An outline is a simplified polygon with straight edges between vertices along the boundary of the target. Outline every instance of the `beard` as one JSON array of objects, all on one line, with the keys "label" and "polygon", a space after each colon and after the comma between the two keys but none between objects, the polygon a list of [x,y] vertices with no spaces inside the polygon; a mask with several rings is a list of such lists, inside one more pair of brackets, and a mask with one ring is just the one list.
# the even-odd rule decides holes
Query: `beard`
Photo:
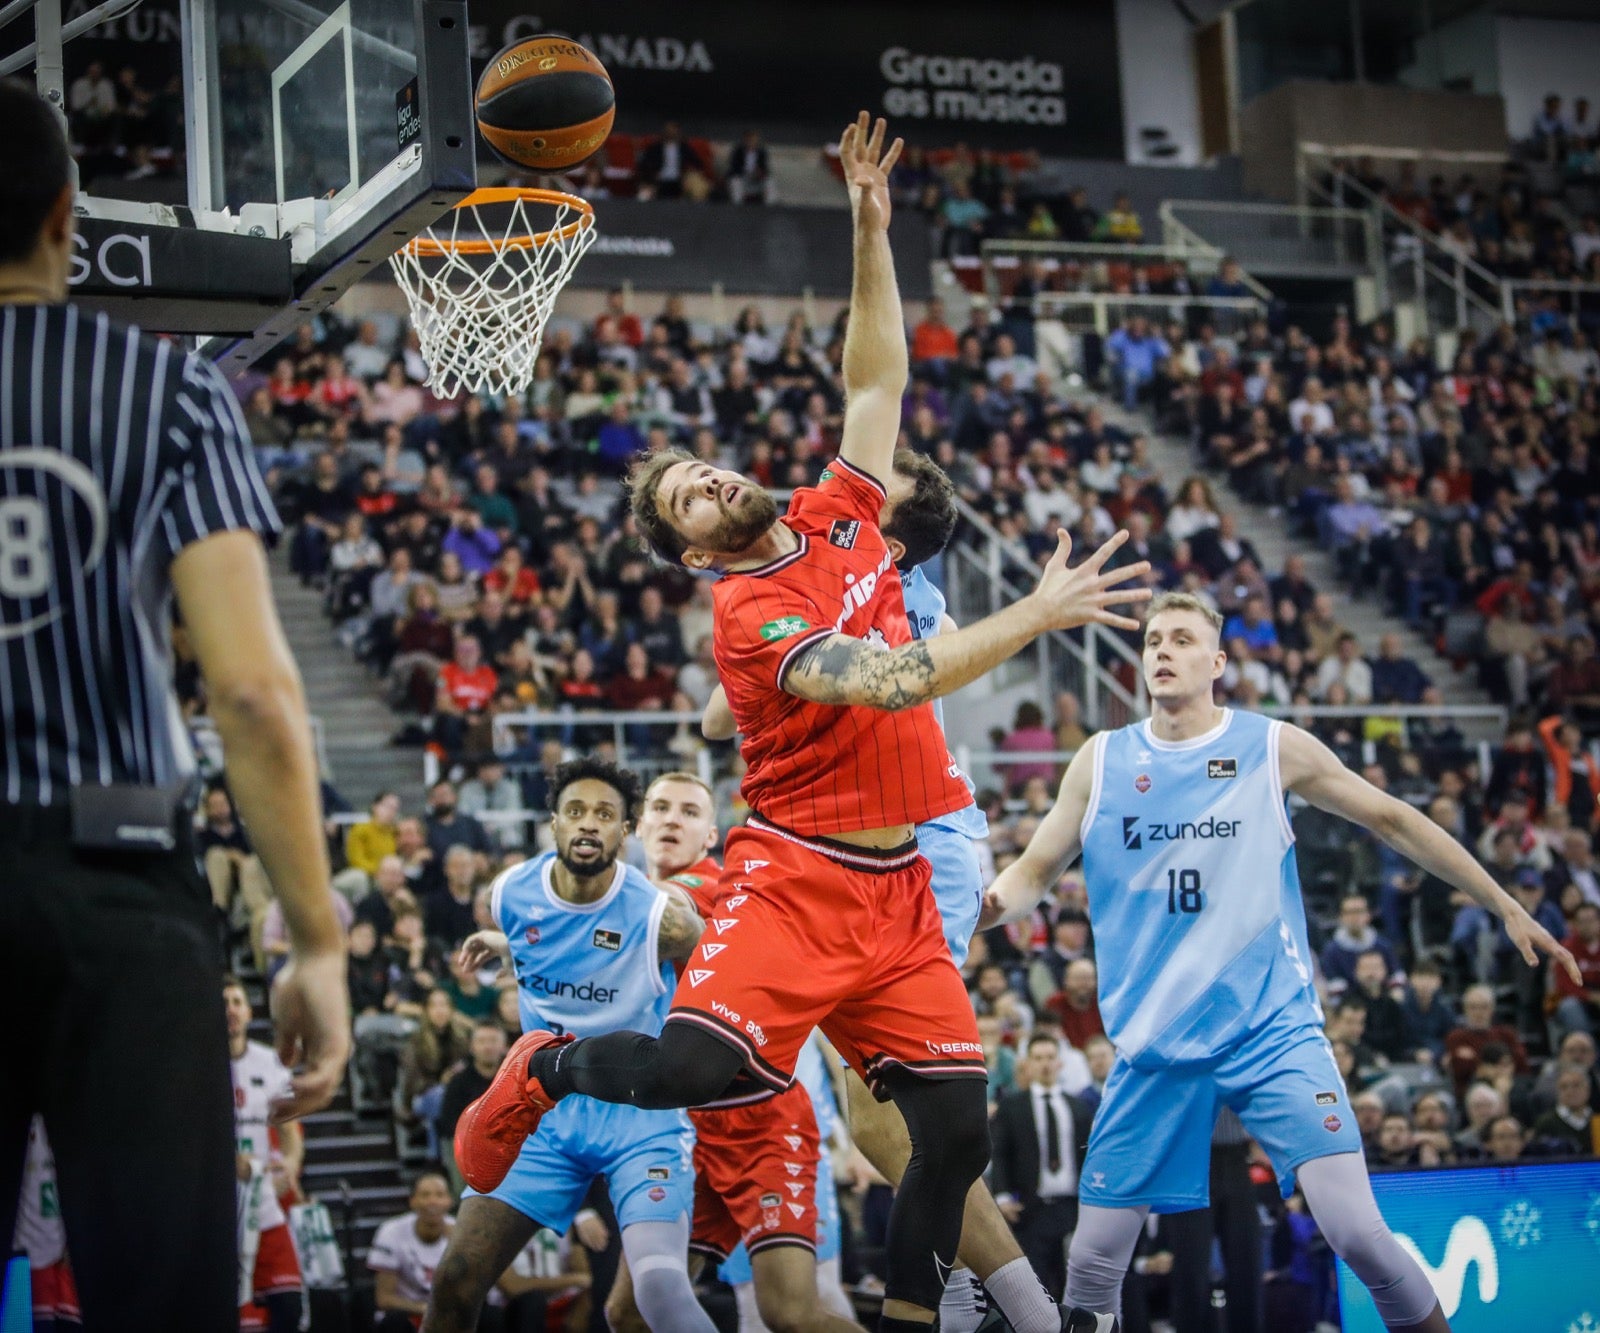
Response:
[{"label": "beard", "polygon": [[602,852],[598,859],[587,861],[579,861],[572,858],[566,850],[557,848],[558,859],[568,872],[576,878],[585,880],[595,878],[612,873],[621,847],[608,852]]},{"label": "beard", "polygon": [[735,512],[719,502],[722,518],[717,526],[708,536],[704,544],[706,548],[720,554],[735,554],[746,549],[759,539],[779,519],[776,501],[765,489],[746,482],[745,497]]}]

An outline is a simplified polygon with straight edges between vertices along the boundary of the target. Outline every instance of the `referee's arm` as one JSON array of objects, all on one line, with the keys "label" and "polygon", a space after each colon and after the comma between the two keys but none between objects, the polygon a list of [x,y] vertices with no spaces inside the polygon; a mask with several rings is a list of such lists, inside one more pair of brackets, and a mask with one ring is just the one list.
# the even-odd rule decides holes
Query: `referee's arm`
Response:
[{"label": "referee's arm", "polygon": [[330,872],[320,815],[320,785],[301,680],[282,632],[272,599],[262,541],[252,530],[217,531],[184,547],[172,560],[170,578],[206,687],[210,711],[223,746],[230,789],[283,910],[293,952],[273,987],[272,1004],[280,1056],[289,1067],[303,1066],[293,1079],[294,1098],[277,1108],[274,1119],[287,1119],[319,1109],[334,1097],[348,1056],[350,1027],[343,936],[332,905]]}]

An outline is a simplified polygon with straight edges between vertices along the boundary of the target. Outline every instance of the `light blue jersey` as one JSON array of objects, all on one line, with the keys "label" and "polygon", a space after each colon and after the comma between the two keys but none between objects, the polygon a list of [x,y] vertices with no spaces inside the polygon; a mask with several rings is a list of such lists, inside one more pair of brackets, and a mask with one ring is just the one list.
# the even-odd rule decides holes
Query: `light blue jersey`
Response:
[{"label": "light blue jersey", "polygon": [[1224,710],[1221,721],[1207,734],[1181,743],[1161,742],[1144,722],[1096,738],[1092,789],[1082,828],[1084,873],[1100,971],[1100,1012],[1118,1055],[1096,1116],[1081,1176],[1080,1200],[1101,1207],[1148,1206],[1163,1213],[1203,1207],[1208,1200],[1210,1135],[1220,1106],[1232,1108],[1270,1156],[1286,1196],[1303,1161],[1361,1149],[1358,1129],[1322,1027],[1322,1014],[1313,989],[1302,901],[1277,752],[1284,724],[1256,714]]},{"label": "light blue jersey", "polygon": [[[932,886],[953,960],[958,969],[964,965],[981,906],[983,888],[982,873],[973,844],[989,837],[986,818],[973,799],[967,805],[916,827],[919,850],[932,867]],[[943,594],[927,579],[920,566],[902,575],[903,600],[912,634],[919,639],[939,634],[946,606]],[[942,700],[933,701],[938,720],[943,727]],[[971,798],[974,788],[969,776],[960,774]]]},{"label": "light blue jersey", "polygon": [[557,896],[550,877],[557,857],[553,851],[508,870],[493,884],[491,910],[497,925],[508,936],[518,988],[520,1014],[524,1032],[542,1028],[586,1038],[623,1029],[658,1035],[673,998],[674,973],[670,964],[659,961],[657,935],[668,900],[640,871],[619,863],[607,892],[593,903],[571,904]]},{"label": "light blue jersey", "polygon": [[1156,740],[1147,721],[1108,733],[1096,744],[1092,791],[1082,828],[1084,874],[1100,969],[1100,1007],[1106,1030],[1122,1057],[1138,1068],[1210,1060],[1243,1036],[1271,1025],[1321,1028],[1322,1017],[1312,984],[1304,911],[1278,762],[1280,723],[1258,714],[1227,710],[1211,733],[1178,744]]},{"label": "light blue jersey", "polygon": [[[554,852],[507,870],[493,885],[491,908],[495,922],[509,940],[523,1030],[545,1029],[584,1037],[625,1029],[658,1036],[671,1004],[675,981],[672,966],[659,960],[659,928],[668,900],[640,871],[619,863],[604,895],[592,903],[570,903],[557,896],[551,879]],[[537,1133],[529,1137],[506,1179],[490,1195],[560,1234],[569,1227],[595,1175],[605,1175],[620,1224],[675,1220],[691,1209],[693,1133],[685,1111],[649,1110],[572,1095],[544,1115]]]}]

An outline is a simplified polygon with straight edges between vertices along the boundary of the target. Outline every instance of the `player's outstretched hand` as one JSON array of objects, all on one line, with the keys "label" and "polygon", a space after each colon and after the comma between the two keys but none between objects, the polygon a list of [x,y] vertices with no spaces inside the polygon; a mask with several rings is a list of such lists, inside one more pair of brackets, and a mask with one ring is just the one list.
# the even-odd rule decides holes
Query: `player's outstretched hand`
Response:
[{"label": "player's outstretched hand", "polygon": [[292,956],[275,980],[270,993],[270,1009],[276,1028],[278,1057],[292,1073],[292,1096],[273,1104],[271,1122],[280,1123],[320,1110],[331,1102],[343,1076],[350,1049],[351,1025],[345,954],[341,951]]},{"label": "player's outstretched hand", "polygon": [[1148,601],[1152,594],[1148,587],[1127,585],[1149,571],[1149,561],[1142,561],[1105,570],[1106,561],[1128,540],[1129,533],[1121,529],[1078,566],[1067,567],[1073,544],[1066,530],[1058,528],[1058,546],[1045,567],[1035,592],[1047,621],[1047,628],[1066,630],[1093,622],[1115,628],[1138,630],[1140,621],[1107,609],[1111,606]]},{"label": "player's outstretched hand", "polygon": [[897,137],[885,152],[884,143],[887,133],[886,121],[880,117],[874,124],[867,111],[862,110],[856,121],[845,127],[839,145],[840,160],[851,204],[858,221],[880,228],[887,228],[890,216],[889,174],[903,149],[903,140]]},{"label": "player's outstretched hand", "polygon": [[503,932],[492,930],[481,930],[464,940],[458,952],[458,961],[462,967],[475,971],[484,966],[493,959],[505,966],[511,964],[509,939]]},{"label": "player's outstretched hand", "polygon": [[1583,975],[1573,955],[1518,904],[1515,911],[1506,915],[1504,922],[1509,939],[1530,967],[1538,966],[1538,953],[1543,952],[1563,967],[1576,985],[1583,987]]}]

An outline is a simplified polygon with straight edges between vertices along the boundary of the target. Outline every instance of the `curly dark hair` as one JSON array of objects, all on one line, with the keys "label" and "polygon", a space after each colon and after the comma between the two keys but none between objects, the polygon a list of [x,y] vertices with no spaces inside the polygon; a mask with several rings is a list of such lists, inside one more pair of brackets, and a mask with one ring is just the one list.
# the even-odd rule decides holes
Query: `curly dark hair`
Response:
[{"label": "curly dark hair", "polygon": [[660,483],[666,471],[680,463],[697,461],[694,455],[680,449],[670,448],[653,451],[641,457],[632,468],[625,483],[631,511],[640,532],[656,556],[664,562],[673,565],[680,565],[688,543],[664,514],[658,500]]},{"label": "curly dark hair", "polygon": [[631,825],[636,821],[643,799],[643,790],[639,777],[631,770],[614,763],[588,756],[562,762],[553,770],[548,787],[548,803],[551,814],[556,814],[562,796],[567,787],[576,782],[591,779],[600,781],[612,787],[623,799],[625,821]]},{"label": "curly dark hair", "polygon": [[905,552],[899,567],[904,570],[913,569],[943,550],[953,534],[957,519],[954,485],[940,466],[930,458],[906,448],[898,448],[893,455],[893,471],[913,482],[913,493],[894,507],[889,524],[882,529],[885,538],[895,538],[905,546]]}]

